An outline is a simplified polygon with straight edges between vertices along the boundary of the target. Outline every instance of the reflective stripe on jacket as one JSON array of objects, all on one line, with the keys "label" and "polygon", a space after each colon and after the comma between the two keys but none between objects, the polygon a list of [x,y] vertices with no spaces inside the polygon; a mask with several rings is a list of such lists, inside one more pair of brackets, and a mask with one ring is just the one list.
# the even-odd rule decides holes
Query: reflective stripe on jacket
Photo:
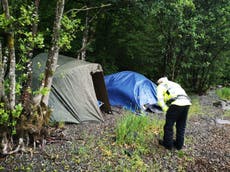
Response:
[{"label": "reflective stripe on jacket", "polygon": [[184,90],[180,85],[176,83],[171,81],[166,81],[168,82],[164,82],[158,85],[157,89],[157,93],[158,103],[164,111],[167,111],[167,103],[165,102],[169,102],[170,100],[174,100],[170,103],[172,104],[180,106],[191,105],[191,102],[189,98]]}]

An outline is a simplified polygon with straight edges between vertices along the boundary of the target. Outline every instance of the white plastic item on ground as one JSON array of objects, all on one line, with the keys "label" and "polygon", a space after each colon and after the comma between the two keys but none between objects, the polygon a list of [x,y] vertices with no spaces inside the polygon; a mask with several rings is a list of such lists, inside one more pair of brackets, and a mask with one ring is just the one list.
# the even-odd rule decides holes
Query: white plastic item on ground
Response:
[{"label": "white plastic item on ground", "polygon": [[230,124],[230,121],[229,120],[217,119],[216,118],[216,123],[221,124]]}]

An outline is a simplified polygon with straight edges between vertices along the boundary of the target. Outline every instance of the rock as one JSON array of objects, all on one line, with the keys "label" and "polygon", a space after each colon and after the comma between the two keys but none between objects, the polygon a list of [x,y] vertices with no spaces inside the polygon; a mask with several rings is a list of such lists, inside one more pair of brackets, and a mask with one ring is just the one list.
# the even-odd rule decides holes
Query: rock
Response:
[{"label": "rock", "polygon": [[222,109],[225,110],[230,110],[230,101],[226,100],[223,100],[222,103]]},{"label": "rock", "polygon": [[215,101],[217,102],[213,102],[213,106],[218,107],[222,107],[222,102],[220,101]]}]

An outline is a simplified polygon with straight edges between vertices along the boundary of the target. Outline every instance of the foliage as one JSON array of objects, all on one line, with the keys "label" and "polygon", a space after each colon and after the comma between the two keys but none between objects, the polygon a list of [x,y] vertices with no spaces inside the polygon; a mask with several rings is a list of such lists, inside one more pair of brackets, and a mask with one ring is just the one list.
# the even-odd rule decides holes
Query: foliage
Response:
[{"label": "foliage", "polygon": [[216,94],[222,99],[225,99],[230,100],[230,88],[228,87],[224,87],[216,90]]},{"label": "foliage", "polygon": [[69,17],[66,15],[63,16],[62,21],[61,38],[59,43],[60,47],[61,47],[65,50],[67,50],[71,49],[71,43],[76,37],[76,33],[80,28],[81,20],[76,17],[76,13],[72,12],[74,13],[71,13],[70,17]]},{"label": "foliage", "polygon": [[126,3],[122,2],[114,4],[112,9],[105,10],[105,12],[98,17],[98,21],[96,27],[96,35],[92,50],[87,59],[98,62],[105,66],[105,73],[109,74],[116,71],[127,70],[133,70],[144,74],[155,82],[161,76],[166,75],[170,78],[179,82],[191,91],[202,94],[212,85],[219,83],[228,83],[229,59],[229,39],[230,31],[229,22],[226,22],[230,16],[229,1],[210,1],[206,3],[198,1],[187,0],[189,1],[156,1],[146,2],[142,1]]},{"label": "foliage", "polygon": [[39,94],[43,95],[47,95],[50,90],[51,89],[49,89],[46,87],[42,88],[40,88],[40,89],[33,92],[34,95],[39,95]]},{"label": "foliage", "polygon": [[16,133],[16,127],[17,123],[20,118],[23,108],[21,104],[17,104],[13,110],[11,111],[6,108],[4,103],[0,103],[0,126],[3,130],[4,126],[5,128],[9,128],[11,132],[11,134],[15,135]]},{"label": "foliage", "polygon": [[0,124],[2,125],[7,123],[9,119],[9,112],[8,114],[7,110],[4,109],[4,104],[2,103],[0,103]]},{"label": "foliage", "polygon": [[[148,61],[149,61],[148,57],[151,56],[151,47],[147,45],[152,41],[150,35],[152,31],[151,27],[150,27],[147,15],[146,16],[141,12],[147,13],[146,9],[150,8],[146,4],[142,3],[130,2],[130,4],[123,2],[119,2],[121,3],[113,4],[113,9],[106,9],[105,12],[98,16],[98,20],[96,26],[96,34],[93,51],[94,52],[90,53],[88,59],[102,63],[103,66],[105,66],[105,73],[110,74],[122,70],[133,70],[140,71],[145,74],[147,69],[146,66]],[[148,69],[152,72],[151,68]],[[128,6],[130,5],[130,9]]]},{"label": "foliage", "polygon": [[[166,75],[171,79],[176,80],[190,90],[199,93],[203,93],[212,85],[229,82],[229,49],[228,51],[230,30],[228,19],[230,15],[229,2],[224,0],[218,1],[211,0],[207,3],[189,0],[185,1],[176,1],[110,1],[112,7],[103,9],[93,10],[89,10],[89,16],[96,19],[90,23],[90,35],[92,42],[87,48],[88,60],[101,63],[106,74],[110,74],[122,70],[133,70],[142,73],[154,81],[161,76]],[[15,17],[8,21],[1,20],[1,27],[5,28],[13,23],[17,32],[16,37],[16,45],[19,52],[17,58],[22,62],[28,61],[21,52],[25,52],[29,49],[28,44],[36,44],[37,50],[44,51],[50,46],[51,34],[51,23],[53,22],[55,1],[48,3],[41,1],[39,11],[39,18],[33,17],[32,13],[34,6],[25,1],[13,1],[12,8]],[[80,11],[84,6],[93,7],[108,3],[107,1],[76,2],[71,0],[66,3],[66,14],[63,19],[62,23],[63,25],[61,33],[62,37],[60,44],[62,48],[61,52],[71,56],[76,56],[76,52],[80,49],[83,31],[81,24],[85,19],[86,11]],[[39,22],[40,32],[33,39],[29,29],[32,23]],[[17,65],[21,70],[26,65]],[[23,57],[18,58],[19,55]]]},{"label": "foliage", "polygon": [[[194,40],[193,49],[194,57],[190,59],[193,64],[188,72],[189,72],[193,75],[191,78],[193,81],[193,85],[198,92],[202,92],[206,90],[209,86],[217,81],[222,67],[218,65],[219,61],[222,65],[222,62],[225,62],[225,58],[221,52],[225,52],[228,48],[229,44],[229,38],[230,32],[229,27],[229,23],[224,21],[229,17],[229,2],[225,1],[217,1],[219,2],[205,3],[200,3],[196,2],[196,10],[194,14],[198,14],[192,18],[194,20],[195,28],[195,32],[196,36],[192,39]],[[204,10],[208,8],[211,9],[210,11]]]},{"label": "foliage", "polygon": [[[105,74],[109,74],[124,70],[131,70],[140,72],[154,81],[161,76],[166,75],[170,78],[179,82],[188,89],[193,92],[202,93],[206,91],[210,86],[229,82],[229,49],[228,51],[230,30],[228,19],[230,15],[229,2],[224,0],[218,1],[213,0],[206,3],[199,1],[185,0],[187,1],[174,1],[110,1],[111,7],[103,9],[88,10],[88,14],[91,19],[89,33],[91,41],[87,48],[87,60],[89,61],[101,63],[104,69]],[[29,19],[33,6],[23,3],[21,8],[14,7],[20,3],[18,2],[11,8],[17,11],[17,17],[22,14],[19,21],[13,18],[11,22],[17,23],[17,29],[20,33],[18,41],[23,38],[28,41],[21,42],[19,47],[22,51],[29,48],[25,46],[32,37],[26,30],[32,22],[40,21],[39,25],[40,31],[36,38],[35,42],[39,42],[37,46],[40,50],[44,51],[50,46],[51,34],[51,24],[53,21],[55,0],[48,4],[41,1],[39,12],[39,19]],[[76,54],[81,47],[83,31],[82,21],[84,21],[86,16],[86,11],[82,10],[84,6],[91,7],[98,7],[109,2],[105,1],[76,2],[71,0],[66,2],[66,12],[62,22],[63,25],[61,33],[62,37],[60,44],[62,46],[61,53],[65,53],[70,56],[76,57]],[[19,25],[24,23],[24,28]],[[22,11],[18,12],[18,8]]]}]

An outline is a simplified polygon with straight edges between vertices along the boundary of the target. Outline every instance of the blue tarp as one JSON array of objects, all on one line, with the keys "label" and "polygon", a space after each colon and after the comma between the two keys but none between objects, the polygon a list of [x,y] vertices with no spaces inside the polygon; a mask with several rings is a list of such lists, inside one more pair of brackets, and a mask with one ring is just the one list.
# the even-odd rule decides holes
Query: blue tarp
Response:
[{"label": "blue tarp", "polygon": [[143,105],[153,105],[157,103],[156,88],[157,86],[150,80],[144,76],[138,73],[131,71],[123,71],[121,72],[105,76],[105,82],[107,89],[108,94],[110,103],[113,106],[120,106],[129,110],[134,111],[138,111],[142,109],[143,109]]}]

